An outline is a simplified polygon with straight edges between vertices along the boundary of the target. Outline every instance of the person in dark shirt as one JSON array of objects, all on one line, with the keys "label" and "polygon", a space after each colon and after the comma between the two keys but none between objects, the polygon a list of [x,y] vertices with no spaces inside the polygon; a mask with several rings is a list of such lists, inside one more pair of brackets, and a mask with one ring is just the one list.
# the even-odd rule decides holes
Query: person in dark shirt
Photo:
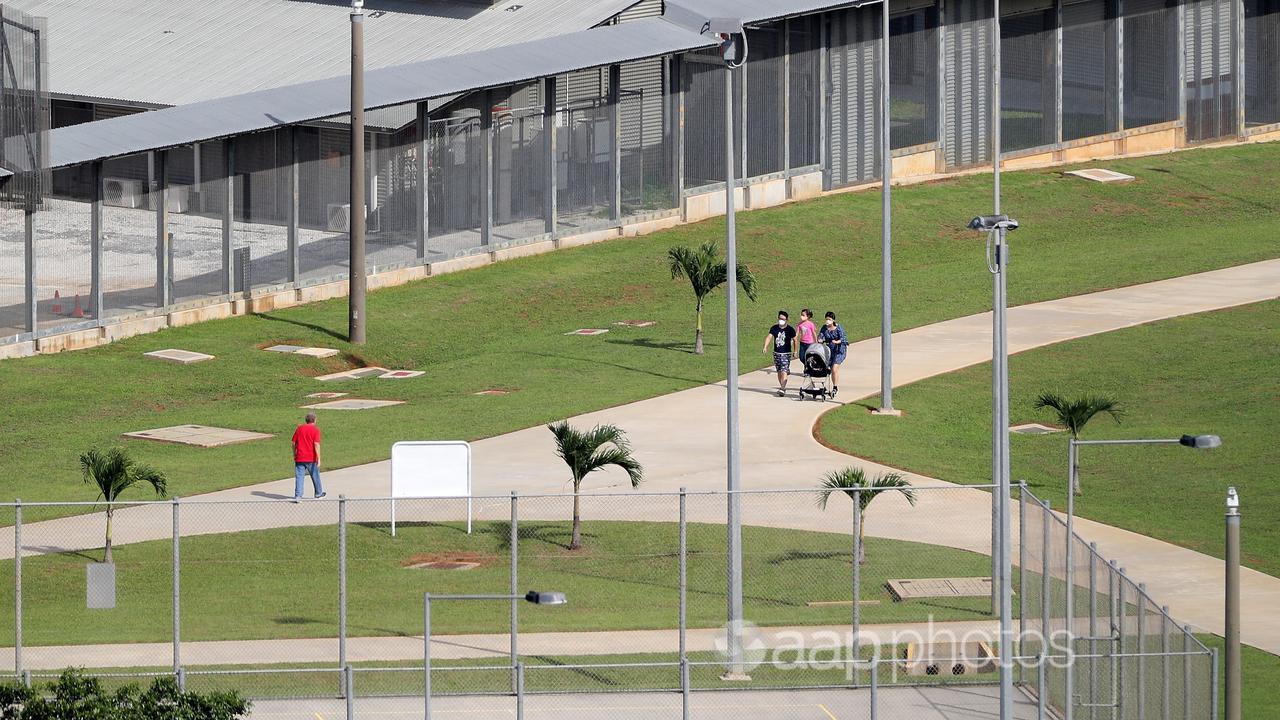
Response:
[{"label": "person in dark shirt", "polygon": [[840,367],[846,358],[848,345],[848,337],[843,327],[836,322],[836,318],[834,312],[826,312],[824,321],[824,325],[819,331],[819,341],[827,345],[830,351],[831,376],[832,380],[831,397],[835,398],[838,391]]},{"label": "person in dark shirt", "polygon": [[763,351],[767,354],[772,349],[775,368],[779,385],[777,393],[779,397],[785,396],[786,387],[790,370],[790,364],[795,354],[796,329],[789,325],[789,314],[784,310],[779,310],[777,323],[771,327],[764,341]]}]

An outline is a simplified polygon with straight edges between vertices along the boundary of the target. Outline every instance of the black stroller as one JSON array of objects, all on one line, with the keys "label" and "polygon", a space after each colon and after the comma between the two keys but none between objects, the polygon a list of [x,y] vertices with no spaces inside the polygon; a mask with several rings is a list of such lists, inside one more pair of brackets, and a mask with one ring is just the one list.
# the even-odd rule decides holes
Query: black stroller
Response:
[{"label": "black stroller", "polygon": [[830,392],[827,384],[827,380],[831,373],[829,348],[821,343],[813,343],[806,350],[805,355],[802,359],[804,370],[804,382],[798,394],[801,401],[808,397],[825,402]]}]

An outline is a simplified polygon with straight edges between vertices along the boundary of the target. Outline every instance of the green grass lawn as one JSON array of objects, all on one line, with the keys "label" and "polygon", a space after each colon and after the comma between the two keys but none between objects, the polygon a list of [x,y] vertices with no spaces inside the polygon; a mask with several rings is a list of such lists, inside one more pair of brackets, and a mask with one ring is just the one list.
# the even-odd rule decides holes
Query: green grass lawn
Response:
[{"label": "green grass lawn", "polygon": [[[337,536],[334,528],[302,527],[184,538],[181,545],[182,631],[186,641],[326,637],[338,636]],[[567,551],[568,523],[528,522],[521,524],[519,588],[562,590],[571,600],[565,607],[520,609],[520,629],[525,632],[678,628],[678,537],[675,523],[584,521],[585,548]],[[471,536],[454,524],[401,524],[394,539],[383,525],[350,525],[348,541],[348,631],[351,636],[421,635],[423,593],[504,593],[509,585],[509,524],[480,522]],[[171,548],[167,541],[132,544],[116,548],[117,606],[114,610],[86,610],[84,599],[84,564],[101,557],[69,552],[24,559],[24,641],[29,645],[170,641],[171,637]],[[808,606],[809,601],[846,601],[850,591],[849,536],[748,526],[744,528],[744,616],[758,625],[842,624],[850,621],[849,605]],[[894,602],[884,584],[889,578],[979,576],[990,566],[987,557],[957,549],[869,537],[861,587],[866,623],[989,619],[987,598]],[[718,627],[724,622],[725,562],[723,525],[689,524],[688,613],[690,627]],[[433,608],[433,630],[440,634],[507,632],[508,605],[503,602],[441,602]],[[404,564],[427,553],[434,560],[447,553],[469,553],[481,567],[463,571],[407,569]],[[12,637],[12,613],[0,614],[0,638]],[[12,584],[0,584],[0,607],[12,606]],[[12,575],[12,561],[5,561],[0,576]]]},{"label": "green grass lawn", "polygon": [[[1079,515],[1222,557],[1225,490],[1229,484],[1239,488],[1243,504],[1242,561],[1252,568],[1280,576],[1280,486],[1273,480],[1280,454],[1274,431],[1280,423],[1280,378],[1276,371],[1280,350],[1280,300],[1231,309],[1168,320],[1033,350],[1013,356],[1010,362],[1010,411],[1013,424],[1050,420],[1050,414],[1033,410],[1034,398],[1043,391],[1107,393],[1121,400],[1125,413],[1119,426],[1107,416],[1095,418],[1084,431],[1085,438],[1163,438],[1188,433],[1213,433],[1223,437],[1222,448],[1196,452],[1179,446],[1084,447],[1079,456],[1083,494],[1075,503]],[[895,390],[895,401],[907,414],[891,422],[869,416],[861,406],[843,407],[823,417],[818,433],[827,443],[857,455],[957,483],[987,483],[990,476],[990,364],[982,364]],[[1066,501],[1066,434],[1033,436],[1012,434],[1012,478],[1027,481],[1035,493],[1062,509]]]},{"label": "green grass lawn", "polygon": [[[0,362],[0,406],[5,408],[0,454],[7,464],[2,493],[27,500],[90,500],[94,495],[80,483],[76,458],[85,449],[119,442],[123,432],[175,424],[197,423],[276,433],[275,439],[216,450],[130,441],[132,452],[171,476],[171,492],[182,496],[281,478],[290,473],[288,439],[309,393],[325,389],[409,401],[406,405],[376,411],[322,415],[327,466],[338,467],[387,458],[392,441],[407,439],[476,439],[712,381],[723,373],[723,292],[713,296],[707,309],[707,355],[692,355],[693,301],[685,281],[671,281],[664,261],[667,247],[723,237],[723,222],[714,220],[642,237],[523,259],[374,292],[368,299],[370,343],[358,349],[344,343],[346,300],[162,331],[89,351]],[[1261,144],[1110,162],[1109,166],[1138,177],[1131,185],[1105,186],[1064,177],[1059,169],[1007,173],[1004,184],[1004,206],[1024,223],[1015,240],[1010,302],[1026,303],[1275,257],[1278,253],[1280,144]],[[742,307],[743,356],[758,359],[758,343],[777,308],[835,310],[854,339],[879,333],[879,194],[855,192],[742,215],[739,220],[740,257],[760,276],[760,302]],[[895,327],[901,329],[989,309],[990,288],[980,236],[963,229],[969,218],[990,207],[990,177],[974,176],[900,189],[895,198]],[[318,383],[310,375],[363,363],[427,371],[414,380]],[[256,349],[278,341],[336,347],[344,354],[328,361],[269,353]],[[213,353],[216,361],[183,367],[142,358],[142,352],[171,347]],[[610,327],[603,337],[566,337],[563,333],[580,327]],[[612,325],[626,319],[656,320],[658,325],[640,331]],[[504,397],[477,397],[474,392],[495,387],[513,391]]]}]

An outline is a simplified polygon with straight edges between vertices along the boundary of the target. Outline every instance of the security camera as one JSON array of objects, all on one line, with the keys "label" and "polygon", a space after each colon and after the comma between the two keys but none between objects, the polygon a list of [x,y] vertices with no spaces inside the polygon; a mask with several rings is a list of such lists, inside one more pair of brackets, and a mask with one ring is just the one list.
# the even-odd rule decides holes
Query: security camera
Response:
[{"label": "security camera", "polygon": [[991,215],[987,216],[981,216],[973,218],[968,225],[968,229],[984,232],[990,232],[996,230],[1013,230],[1019,228],[1019,222],[1005,215]]},{"label": "security camera", "polygon": [[747,40],[741,20],[736,18],[709,18],[702,24],[701,35],[713,35],[719,38],[719,49],[721,56],[730,68],[740,67],[745,61],[747,56]]}]

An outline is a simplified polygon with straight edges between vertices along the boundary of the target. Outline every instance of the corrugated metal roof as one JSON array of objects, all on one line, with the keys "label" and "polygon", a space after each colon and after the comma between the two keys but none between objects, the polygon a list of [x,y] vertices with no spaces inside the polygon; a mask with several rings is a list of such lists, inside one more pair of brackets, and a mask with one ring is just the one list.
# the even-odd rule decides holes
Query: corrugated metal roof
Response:
[{"label": "corrugated metal roof", "polygon": [[[49,90],[56,95],[170,106],[345,75],[349,68],[349,3],[336,0],[5,0],[6,5],[49,20]],[[633,0],[502,0],[491,7],[445,0],[368,0],[365,10],[366,68],[370,70],[505,45],[592,27],[637,2]]]},{"label": "corrugated metal roof", "polygon": [[843,7],[875,3],[879,0],[666,0],[666,12],[669,19],[683,24],[685,14],[705,18],[739,18],[745,23],[756,23]]},{"label": "corrugated metal roof", "polygon": [[[652,57],[708,46],[711,41],[661,18],[650,18],[517,44],[365,72],[366,107],[371,109],[451,95],[470,90],[512,84],[579,69]],[[172,147],[285,125],[339,116],[349,111],[349,77],[337,77],[62,128],[52,131],[50,141],[52,166],[59,167],[156,149]]]}]

